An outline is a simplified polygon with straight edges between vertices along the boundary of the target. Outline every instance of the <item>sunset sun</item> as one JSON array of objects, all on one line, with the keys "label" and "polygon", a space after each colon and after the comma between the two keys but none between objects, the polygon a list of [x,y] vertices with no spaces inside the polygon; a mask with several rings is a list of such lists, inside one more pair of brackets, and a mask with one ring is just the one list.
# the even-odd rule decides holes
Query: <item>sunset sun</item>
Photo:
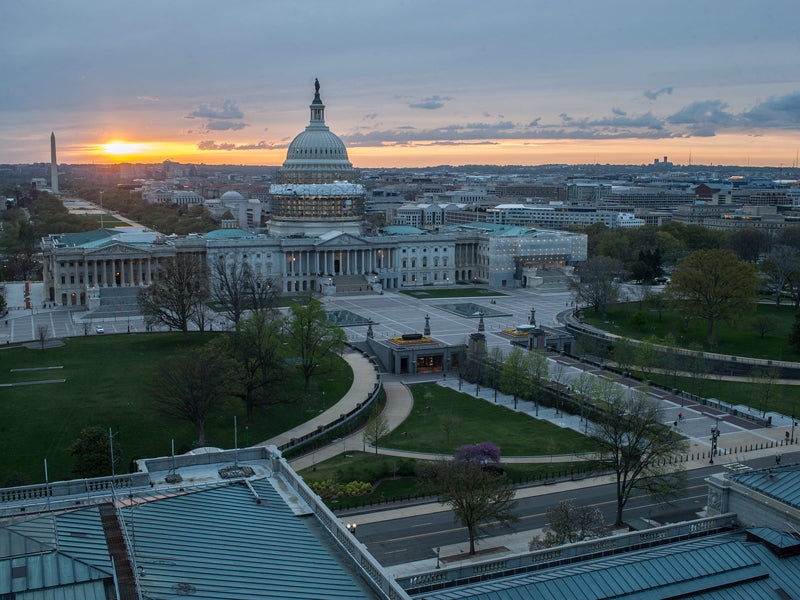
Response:
[{"label": "sunset sun", "polygon": [[143,144],[132,143],[121,141],[112,141],[101,146],[104,153],[117,156],[125,155],[140,154],[143,149]]}]

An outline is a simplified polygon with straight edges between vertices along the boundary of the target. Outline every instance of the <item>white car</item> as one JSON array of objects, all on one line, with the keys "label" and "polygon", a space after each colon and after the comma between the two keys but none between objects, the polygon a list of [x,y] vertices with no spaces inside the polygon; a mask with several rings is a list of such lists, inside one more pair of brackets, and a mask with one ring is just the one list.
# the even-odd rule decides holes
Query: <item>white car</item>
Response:
[{"label": "white car", "polygon": [[104,327],[102,326],[97,326],[96,329],[96,333],[99,334],[103,334],[104,332]]}]

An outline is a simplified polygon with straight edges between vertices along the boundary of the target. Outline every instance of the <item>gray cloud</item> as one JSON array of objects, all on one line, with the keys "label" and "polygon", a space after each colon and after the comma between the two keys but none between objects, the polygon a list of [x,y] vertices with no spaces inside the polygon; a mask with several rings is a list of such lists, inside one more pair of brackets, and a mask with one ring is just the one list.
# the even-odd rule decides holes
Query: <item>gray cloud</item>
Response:
[{"label": "gray cloud", "polygon": [[749,127],[793,129],[800,125],[800,91],[780,97],[772,97],[762,103],[755,105],[752,109],[741,114],[741,122]]},{"label": "gray cloud", "polygon": [[692,103],[665,119],[670,124],[686,126],[690,134],[705,137],[713,136],[718,129],[732,126],[736,124],[737,119],[734,114],[726,110],[728,105],[720,100],[705,100]]},{"label": "gray cloud", "polygon": [[247,123],[235,121],[217,120],[211,120],[206,125],[206,129],[211,130],[215,130],[219,131],[226,130],[240,130],[247,127]]},{"label": "gray cloud", "polygon": [[626,111],[625,111],[620,108],[612,108],[612,113],[619,116],[624,116],[627,114]]},{"label": "gray cloud", "polygon": [[185,118],[232,119],[241,119],[245,116],[233,100],[228,99],[223,101],[221,104],[216,106],[207,104],[202,104],[196,109],[188,114]]},{"label": "gray cloud", "polygon": [[424,98],[417,102],[407,104],[411,108],[433,110],[441,108],[444,106],[446,102],[452,100],[452,97],[435,95],[430,97]]},{"label": "gray cloud", "polygon": [[223,150],[228,151],[237,150],[237,151],[241,150],[245,151],[250,150],[266,150],[286,147],[283,145],[270,144],[262,140],[254,144],[248,144],[218,143],[212,140],[205,140],[197,143],[197,148],[200,150]]},{"label": "gray cloud", "polygon": [[642,93],[644,96],[654,102],[660,95],[664,94],[671,95],[673,91],[673,87],[669,86],[670,87],[664,87],[658,90],[652,91],[649,90]]}]

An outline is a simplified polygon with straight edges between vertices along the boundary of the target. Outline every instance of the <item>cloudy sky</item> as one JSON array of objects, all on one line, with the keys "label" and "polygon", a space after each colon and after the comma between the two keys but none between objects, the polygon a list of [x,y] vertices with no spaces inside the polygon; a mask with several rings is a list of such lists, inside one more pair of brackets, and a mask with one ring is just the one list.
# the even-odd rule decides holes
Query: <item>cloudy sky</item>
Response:
[{"label": "cloudy sky", "polygon": [[452,164],[645,163],[666,155],[679,164],[795,165],[800,145],[800,10],[796,0],[673,0],[661,2],[634,0],[224,0],[0,0],[0,164],[49,161],[49,132],[57,132],[60,162],[163,161],[279,165],[289,143],[307,124],[315,77],[320,79],[328,127],[345,141],[355,167]]}]

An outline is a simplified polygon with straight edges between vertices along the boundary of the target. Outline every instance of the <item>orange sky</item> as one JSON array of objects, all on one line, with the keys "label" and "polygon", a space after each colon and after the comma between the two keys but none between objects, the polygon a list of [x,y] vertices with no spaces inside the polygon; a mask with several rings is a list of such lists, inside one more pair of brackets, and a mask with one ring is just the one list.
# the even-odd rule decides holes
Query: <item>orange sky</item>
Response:
[{"label": "orange sky", "polygon": [[[576,164],[645,164],[667,156],[674,164],[719,164],[749,166],[793,166],[796,162],[799,143],[794,135],[767,135],[763,136],[723,134],[715,136],[656,140],[500,140],[489,143],[461,143],[454,145],[418,142],[407,146],[381,147],[350,147],[348,151],[351,162],[358,168],[424,167],[443,164],[460,165],[466,164],[529,165],[561,163]],[[242,151],[198,150],[194,144],[117,140],[80,149],[67,149],[59,154],[60,162],[83,163],[89,162],[102,163],[125,162],[157,163],[167,160],[185,163],[267,165],[278,166],[285,160],[286,148]]]}]

